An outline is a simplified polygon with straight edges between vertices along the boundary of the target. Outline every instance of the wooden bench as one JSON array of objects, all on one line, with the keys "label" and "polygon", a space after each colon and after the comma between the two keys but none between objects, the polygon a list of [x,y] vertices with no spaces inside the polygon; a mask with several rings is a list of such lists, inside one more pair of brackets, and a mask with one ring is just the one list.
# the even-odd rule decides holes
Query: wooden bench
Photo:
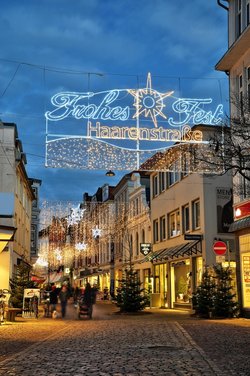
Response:
[{"label": "wooden bench", "polygon": [[17,314],[20,313],[22,313],[22,309],[21,308],[17,308],[7,307],[5,308],[6,316],[6,320],[12,322],[14,322]]}]

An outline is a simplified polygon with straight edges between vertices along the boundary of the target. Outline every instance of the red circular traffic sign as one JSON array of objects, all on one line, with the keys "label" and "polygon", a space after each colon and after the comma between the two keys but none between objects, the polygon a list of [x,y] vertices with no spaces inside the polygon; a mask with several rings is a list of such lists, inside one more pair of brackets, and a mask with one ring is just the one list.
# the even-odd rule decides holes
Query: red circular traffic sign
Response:
[{"label": "red circular traffic sign", "polygon": [[226,251],[227,251],[227,247],[225,242],[221,241],[216,241],[213,246],[213,249],[216,255],[221,256],[221,255],[225,255]]}]

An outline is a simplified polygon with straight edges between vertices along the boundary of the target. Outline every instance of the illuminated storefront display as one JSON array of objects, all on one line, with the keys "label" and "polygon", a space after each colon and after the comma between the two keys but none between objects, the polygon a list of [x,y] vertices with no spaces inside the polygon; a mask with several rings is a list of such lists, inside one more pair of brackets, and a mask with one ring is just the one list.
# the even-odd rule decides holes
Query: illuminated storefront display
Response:
[{"label": "illuminated storefront display", "polygon": [[161,93],[152,88],[151,76],[149,72],[146,87],[142,89],[119,89],[97,92],[60,92],[51,97],[52,108],[45,113],[46,123],[46,165],[52,167],[84,168],[93,169],[138,169],[142,163],[158,151],[164,151],[176,142],[183,143],[199,143],[203,142],[201,130],[192,130],[192,125],[201,124],[217,125],[221,123],[223,112],[223,107],[221,103],[212,111],[210,107],[212,103],[212,98],[176,98],[173,91]]},{"label": "illuminated storefront display", "polygon": [[241,274],[242,290],[243,304],[243,308],[245,308],[250,309],[250,235],[243,235],[239,237],[240,252],[241,258]]}]

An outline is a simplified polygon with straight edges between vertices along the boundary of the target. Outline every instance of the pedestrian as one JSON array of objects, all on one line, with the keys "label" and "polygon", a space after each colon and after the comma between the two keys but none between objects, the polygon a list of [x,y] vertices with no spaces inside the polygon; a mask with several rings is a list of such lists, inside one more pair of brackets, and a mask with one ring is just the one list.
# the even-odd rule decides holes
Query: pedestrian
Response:
[{"label": "pedestrian", "polygon": [[53,316],[53,312],[56,311],[56,306],[58,302],[58,294],[57,289],[55,285],[54,286],[53,284],[52,289],[50,292],[50,310],[52,318]]},{"label": "pedestrian", "polygon": [[61,306],[61,310],[62,318],[64,318],[66,314],[66,310],[68,299],[68,290],[66,285],[63,285],[61,290],[59,294],[59,297]]},{"label": "pedestrian", "polygon": [[88,281],[85,287],[84,294],[83,293],[84,302],[87,306],[91,306],[93,303],[93,292],[91,286],[89,282]]}]

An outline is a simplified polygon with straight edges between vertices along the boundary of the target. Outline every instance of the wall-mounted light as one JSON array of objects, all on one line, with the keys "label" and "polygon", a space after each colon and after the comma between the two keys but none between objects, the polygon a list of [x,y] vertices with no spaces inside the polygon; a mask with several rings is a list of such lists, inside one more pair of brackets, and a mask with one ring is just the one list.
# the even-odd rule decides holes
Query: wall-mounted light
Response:
[{"label": "wall-mounted light", "polygon": [[111,177],[115,176],[115,174],[112,170],[108,170],[110,171],[107,171],[105,175]]}]

